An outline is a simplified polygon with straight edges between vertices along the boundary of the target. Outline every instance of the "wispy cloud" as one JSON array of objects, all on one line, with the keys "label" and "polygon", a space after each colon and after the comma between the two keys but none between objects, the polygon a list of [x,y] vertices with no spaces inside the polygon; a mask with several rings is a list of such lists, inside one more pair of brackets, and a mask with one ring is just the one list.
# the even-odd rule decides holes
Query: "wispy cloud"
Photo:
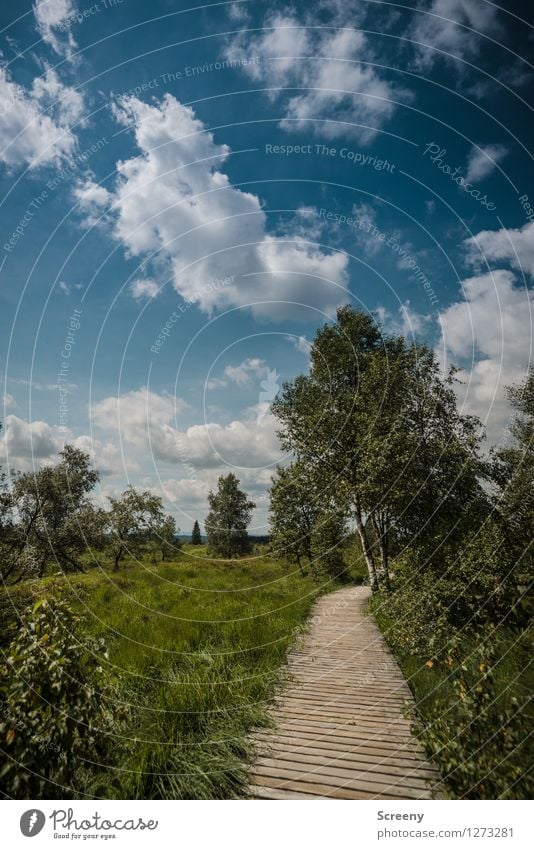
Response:
[{"label": "wispy cloud", "polygon": [[[387,80],[373,63],[376,58],[365,35],[354,28],[356,9],[346,7],[344,13],[335,3],[323,4],[320,17],[311,11],[300,19],[290,11],[270,12],[266,15],[260,35],[243,32],[231,40],[226,52],[227,58],[239,61],[245,74],[269,87],[268,95],[272,100],[284,98],[284,115],[280,126],[289,131],[305,130],[326,138],[354,136],[364,143],[371,140],[378,130],[390,119],[396,109],[395,100],[411,98],[410,92]],[[343,27],[337,30],[331,26],[322,28],[325,13],[330,13],[330,23]],[[298,94],[283,95],[286,88],[304,90]],[[259,60],[253,63],[243,61],[251,55]]]},{"label": "wispy cloud", "polygon": [[467,170],[466,177],[467,181],[472,183],[481,181],[488,176],[494,171],[498,164],[508,153],[508,149],[503,145],[496,145],[477,146],[472,148],[467,161]]},{"label": "wispy cloud", "polygon": [[71,28],[77,14],[76,5],[72,0],[35,0],[33,8],[38,31],[44,42],[50,45],[57,54],[70,56],[76,47],[76,43],[72,34]]},{"label": "wispy cloud", "polygon": [[152,299],[156,297],[160,294],[161,290],[160,286],[153,279],[136,279],[130,285],[130,289],[133,296],[136,300],[147,299]]}]

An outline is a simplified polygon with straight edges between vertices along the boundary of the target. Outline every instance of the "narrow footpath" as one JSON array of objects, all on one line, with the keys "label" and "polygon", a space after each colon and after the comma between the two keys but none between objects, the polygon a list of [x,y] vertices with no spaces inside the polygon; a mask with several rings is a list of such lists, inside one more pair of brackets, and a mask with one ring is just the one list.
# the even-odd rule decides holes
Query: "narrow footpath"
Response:
[{"label": "narrow footpath", "polygon": [[413,705],[412,694],[373,617],[365,612],[370,590],[364,587],[349,587],[320,598],[313,610],[310,629],[299,648],[291,653],[289,660],[291,682],[280,695],[272,714],[277,727],[254,735],[260,744],[260,756],[251,770],[250,797],[263,799],[298,799],[325,798],[348,799],[429,799],[439,795],[440,773],[426,759],[422,748],[411,732],[404,708]]}]

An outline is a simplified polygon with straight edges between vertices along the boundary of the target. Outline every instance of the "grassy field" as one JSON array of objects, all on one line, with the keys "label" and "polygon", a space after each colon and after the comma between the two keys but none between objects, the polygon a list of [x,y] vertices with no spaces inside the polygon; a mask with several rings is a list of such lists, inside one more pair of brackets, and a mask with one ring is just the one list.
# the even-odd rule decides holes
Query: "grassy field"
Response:
[{"label": "grassy field", "polygon": [[179,560],[168,564],[126,564],[118,573],[97,569],[67,577],[52,577],[13,588],[12,595],[18,606],[42,596],[62,595],[84,615],[84,630],[103,638],[108,648],[114,698],[125,705],[127,719],[119,736],[110,737],[108,762],[90,767],[90,781],[84,780],[76,789],[79,793],[117,798],[235,798],[243,794],[246,763],[251,754],[247,731],[266,722],[266,706],[279,682],[285,658],[318,595],[329,590],[333,585],[302,576],[286,565],[264,556],[225,564],[207,559],[204,547],[186,547]]}]

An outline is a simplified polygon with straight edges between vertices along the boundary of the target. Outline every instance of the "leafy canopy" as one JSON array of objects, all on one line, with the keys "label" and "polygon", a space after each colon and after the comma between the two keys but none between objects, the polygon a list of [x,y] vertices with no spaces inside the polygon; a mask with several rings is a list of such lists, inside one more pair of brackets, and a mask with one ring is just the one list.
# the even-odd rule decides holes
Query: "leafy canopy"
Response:
[{"label": "leafy canopy", "polygon": [[239,480],[232,472],[227,475],[219,477],[216,492],[210,491],[208,498],[210,510],[205,523],[209,550],[212,553],[225,558],[246,554],[251,551],[251,544],[246,530],[251,521],[252,511],[256,505],[239,486]]}]

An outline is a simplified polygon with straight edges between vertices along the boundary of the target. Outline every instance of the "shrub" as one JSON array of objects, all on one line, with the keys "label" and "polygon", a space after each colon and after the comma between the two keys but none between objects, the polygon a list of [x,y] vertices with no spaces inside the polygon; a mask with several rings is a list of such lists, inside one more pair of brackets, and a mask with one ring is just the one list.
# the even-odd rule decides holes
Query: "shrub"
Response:
[{"label": "shrub", "polygon": [[441,569],[439,573],[426,562],[423,551],[408,548],[395,562],[393,573],[394,594],[380,600],[389,623],[388,638],[394,649],[425,656],[432,643],[436,654],[440,643],[445,644],[456,629],[462,628],[465,634],[476,631],[491,622],[509,621],[512,617],[516,588],[511,559],[505,545],[504,535],[497,523],[487,520],[475,535],[467,539],[460,550],[443,551]]},{"label": "shrub", "polygon": [[457,635],[450,641],[446,657],[435,662],[446,674],[455,699],[435,700],[422,714],[418,712],[414,730],[421,735],[429,753],[439,765],[450,796],[473,799],[530,798],[534,786],[524,769],[524,765],[533,759],[526,750],[530,735],[531,721],[526,710],[528,700],[509,695],[506,688],[499,688],[497,681],[497,668],[502,659],[500,647],[496,643],[494,630],[488,629],[484,636],[479,635],[480,641],[466,658],[465,639]]},{"label": "shrub", "polygon": [[0,776],[0,786],[6,795],[16,798],[56,798],[70,792],[74,780],[87,780],[87,769],[84,776],[84,758],[95,760],[110,748],[110,732],[115,731],[119,714],[110,697],[109,683],[100,663],[107,655],[102,641],[77,637],[78,619],[63,601],[56,600],[51,604],[43,600],[36,604],[6,653],[7,660],[0,668],[0,697],[1,705],[0,738],[6,757]]}]

